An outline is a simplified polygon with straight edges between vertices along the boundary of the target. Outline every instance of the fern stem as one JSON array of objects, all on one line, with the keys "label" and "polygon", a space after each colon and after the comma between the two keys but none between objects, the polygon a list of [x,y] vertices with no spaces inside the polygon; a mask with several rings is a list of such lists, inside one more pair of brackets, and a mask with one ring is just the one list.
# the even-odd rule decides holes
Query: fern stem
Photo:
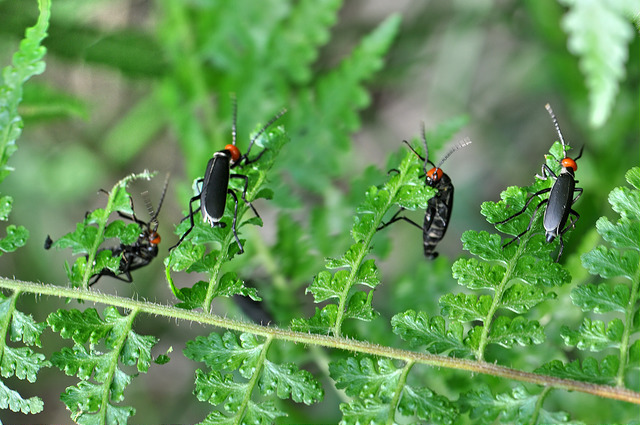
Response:
[{"label": "fern stem", "polygon": [[244,416],[254,390],[257,384],[266,359],[267,353],[275,335],[268,335],[263,345],[259,358],[258,358],[251,378],[247,385],[248,388],[237,414],[235,424],[244,424],[243,418]]},{"label": "fern stem", "polygon": [[[204,311],[210,311],[211,305],[219,283],[219,276],[222,265],[229,260],[229,256],[228,252],[230,244],[234,243],[235,238],[231,229],[230,229],[222,243],[221,250],[219,255],[210,275],[209,283],[207,288],[207,292],[202,307]],[[248,202],[252,202],[260,189],[266,178],[265,173],[258,173],[258,177],[255,183],[247,191],[246,198]],[[239,203],[237,213],[237,218],[238,228],[242,227],[241,219],[249,208],[246,204],[239,205],[242,199],[238,199]]]},{"label": "fern stem", "polygon": [[4,349],[6,345],[7,340],[7,336],[9,329],[12,317],[16,308],[16,304],[17,300],[22,291],[16,290],[11,297],[12,298],[9,304],[8,311],[4,315],[5,319],[0,325],[0,337],[2,342],[0,344],[0,359],[2,359],[4,355]]},{"label": "fern stem", "polygon": [[389,358],[407,362],[411,361],[422,364],[484,374],[545,386],[586,393],[605,398],[614,399],[640,405],[640,393],[628,389],[595,384],[527,372],[480,361],[454,358],[393,348],[347,338],[291,331],[270,326],[266,326],[234,320],[202,312],[191,311],[147,301],[141,301],[79,288],[68,288],[45,284],[0,278],[0,288],[16,291],[96,302],[126,309],[138,310],[147,314],[211,325],[220,328],[278,339],[284,341],[325,347]]},{"label": "fern stem", "polygon": [[405,365],[399,378],[396,388],[394,392],[394,396],[389,405],[389,415],[387,419],[387,425],[392,425],[396,423],[395,418],[395,413],[397,409],[403,390],[407,380],[408,375],[411,369],[415,363],[414,361],[408,361]]},{"label": "fern stem", "polygon": [[347,279],[347,283],[339,297],[336,320],[332,332],[337,337],[341,337],[341,328],[345,318],[346,308],[349,297],[349,293],[356,284],[356,276],[364,260],[368,254],[371,241],[376,233],[385,215],[394,204],[395,206],[396,197],[401,187],[406,183],[405,179],[410,169],[416,162],[415,156],[411,153],[407,153],[406,159],[402,161],[398,170],[399,178],[395,180],[391,180],[382,190],[386,190],[389,194],[386,204],[382,208],[376,209],[373,220],[373,224],[362,240],[356,243],[359,249],[356,259],[351,265],[351,269]]},{"label": "fern stem", "polygon": [[476,352],[476,359],[480,361],[484,361],[484,353],[489,341],[489,334],[494,317],[498,309],[502,303],[502,299],[504,292],[507,288],[507,284],[511,279],[519,259],[524,251],[524,248],[530,239],[531,231],[526,239],[521,239],[515,254],[506,265],[506,271],[500,283],[495,289],[492,303],[488,312],[483,321],[484,325],[480,339],[478,348]]},{"label": "fern stem", "polygon": [[109,366],[109,371],[106,378],[102,384],[103,390],[101,405],[101,409],[100,409],[102,418],[101,423],[108,423],[107,418],[107,413],[112,385],[116,370],[117,370],[119,357],[123,349],[124,344],[129,334],[133,327],[133,321],[140,310],[139,308],[133,308],[127,317],[126,325],[118,338],[113,345],[113,348],[110,353],[111,360]]},{"label": "fern stem", "polygon": [[545,387],[538,397],[534,409],[530,418],[529,419],[528,424],[533,425],[537,425],[538,421],[539,414],[542,407],[547,396],[549,395],[553,388],[551,387]]},{"label": "fern stem", "polygon": [[636,304],[638,300],[640,285],[640,263],[636,269],[636,273],[632,280],[629,302],[626,309],[625,318],[625,323],[619,351],[619,366],[616,378],[616,386],[622,388],[624,387],[624,381],[627,364],[629,342],[633,326],[633,318]]}]

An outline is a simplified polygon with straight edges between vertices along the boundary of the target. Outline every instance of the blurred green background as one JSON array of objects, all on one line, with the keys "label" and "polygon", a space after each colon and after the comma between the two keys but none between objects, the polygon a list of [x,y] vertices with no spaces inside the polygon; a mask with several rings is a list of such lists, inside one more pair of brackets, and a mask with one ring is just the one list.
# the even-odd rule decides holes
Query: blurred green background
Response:
[{"label": "blurred green background", "polygon": [[[576,175],[585,193],[574,208],[582,215],[567,243],[563,259],[577,284],[591,278],[580,268],[578,256],[597,244],[594,225],[600,215],[614,216],[605,199],[613,187],[624,185],[624,173],[639,162],[639,37],[634,30],[623,79],[608,118],[601,127],[591,126],[589,96],[578,58],[570,53],[562,22],[567,9],[555,1],[345,1],[296,2],[292,1],[151,1],[54,0],[49,37],[45,39],[47,72],[27,83],[21,111],[26,126],[10,165],[15,168],[2,189],[16,199],[10,222],[25,225],[32,234],[25,248],[0,258],[1,274],[21,279],[65,285],[64,261],[73,261],[69,251],[45,251],[42,246],[48,233],[55,239],[74,229],[86,212],[103,205],[106,197],[97,190],[108,189],[126,174],[149,169],[160,173],[152,182],[136,181],[130,188],[139,216],[148,219],[140,193],[148,189],[153,203],[158,201],[166,172],[172,173],[169,189],[160,217],[161,257],[135,274],[131,286],[105,277],[96,289],[166,303],[175,302],[164,280],[162,257],[178,238],[172,231],[186,209],[192,180],[201,175],[210,156],[231,140],[230,93],[237,95],[239,144],[244,149],[251,131],[285,106],[290,111],[282,120],[292,138],[271,180],[275,199],[256,203],[265,224],[260,230],[244,228],[247,252],[228,265],[259,289],[273,322],[284,326],[300,310],[309,316],[312,300],[303,290],[323,267],[323,257],[340,255],[348,246],[355,209],[368,186],[381,184],[394,163],[389,157],[406,149],[400,141],[418,138],[421,120],[428,130],[459,116],[468,122],[446,146],[430,146],[435,163],[451,143],[468,136],[474,143],[451,157],[444,166],[456,187],[455,207],[448,234],[439,247],[441,258],[430,264],[422,256],[422,234],[410,225],[396,224],[374,239],[383,283],[373,300],[383,317],[372,324],[354,324],[353,334],[384,343],[390,315],[409,307],[437,314],[437,299],[445,292],[458,291],[450,275],[450,263],[462,254],[460,235],[466,230],[492,230],[480,214],[480,203],[496,199],[507,185],[529,185],[543,162],[543,156],[557,137],[544,105],[552,104],[566,140],[574,147],[586,146]],[[134,381],[127,391],[128,400],[138,411],[132,423],[192,423],[203,419],[209,407],[191,396],[195,366],[179,355],[187,338],[211,331],[194,325],[138,319],[138,332],[160,336],[157,355],[174,348],[171,362]],[[26,28],[37,20],[36,1],[0,0],[0,63],[7,64]],[[373,49],[385,58],[383,62],[365,61],[350,90],[338,90],[345,59],[381,24],[393,32],[394,13],[402,17],[398,31],[389,47],[373,39]],[[56,370],[43,370],[38,381],[46,412],[36,417],[11,416],[10,421],[68,423],[68,414],[57,397],[73,381]],[[312,417],[317,423],[339,421],[338,394],[325,386],[326,401],[319,406],[302,407],[286,421]],[[23,298],[24,307],[41,321],[61,300]],[[562,324],[580,323],[582,314],[568,302],[566,298],[547,308],[567,308]],[[220,302],[215,313],[242,314],[234,303]],[[196,276],[176,276],[177,285],[192,285]],[[60,344],[50,333],[45,338],[45,352]],[[565,403],[574,403],[591,398],[575,395]],[[28,385],[19,390],[27,396],[35,389]],[[421,222],[421,211],[410,216]]]}]

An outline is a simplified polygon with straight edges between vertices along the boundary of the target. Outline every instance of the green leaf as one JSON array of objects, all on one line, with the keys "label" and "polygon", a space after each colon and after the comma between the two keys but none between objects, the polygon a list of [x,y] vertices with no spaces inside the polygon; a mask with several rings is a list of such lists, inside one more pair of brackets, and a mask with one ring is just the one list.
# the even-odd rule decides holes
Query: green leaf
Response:
[{"label": "green leaf", "polygon": [[582,255],[581,257],[583,265],[591,274],[598,274],[605,278],[611,278],[621,276],[625,277],[629,279],[633,279],[640,265],[640,252],[630,250],[622,252],[602,246],[598,246],[593,250]]},{"label": "green leaf", "polygon": [[340,270],[333,275],[327,271],[321,271],[314,279],[313,283],[305,290],[313,294],[315,302],[318,303],[322,302],[328,299],[335,298],[339,299],[344,291],[348,283],[347,279],[351,273],[346,270]]},{"label": "green leaf", "polygon": [[543,286],[548,288],[556,286],[560,286],[571,282],[571,277],[568,271],[563,268],[560,264],[553,262],[546,258],[539,260],[529,255],[524,255],[519,258],[513,273],[513,277],[519,279],[528,284],[534,286]]},{"label": "green leaf", "polygon": [[212,370],[207,374],[200,370],[196,370],[195,388],[193,394],[201,401],[205,401],[213,405],[217,405],[222,404],[225,400],[230,399],[227,405],[227,410],[231,411],[235,411],[247,390],[248,385],[245,383],[242,384],[234,382],[232,373],[223,375],[216,370]]},{"label": "green leaf", "polygon": [[20,107],[20,111],[26,121],[30,122],[63,118],[77,118],[87,119],[89,116],[87,104],[78,97],[73,96],[65,92],[45,84],[35,83],[24,86],[23,100]]},{"label": "green leaf", "polygon": [[607,348],[618,348],[623,337],[624,325],[621,320],[616,318],[609,322],[608,326],[602,321],[585,318],[578,331],[573,331],[564,325],[561,330],[561,335],[568,346],[576,346],[579,350],[601,351]]},{"label": "green leaf", "polygon": [[20,43],[19,50],[13,55],[12,66],[3,67],[0,90],[0,183],[8,174],[10,169],[6,165],[10,156],[17,150],[16,141],[22,132],[23,122],[18,112],[18,108],[23,96],[23,86],[25,82],[35,75],[41,74],[45,68],[45,64],[43,60],[46,50],[41,44],[47,34],[50,15],[50,1],[42,0],[39,3],[39,15],[36,24],[26,30],[24,38]]},{"label": "green leaf", "polygon": [[640,250],[640,242],[637,236],[640,232],[640,223],[637,219],[633,221],[626,218],[622,218],[615,224],[610,222],[607,217],[600,217],[596,223],[597,230],[603,239],[611,243],[615,248],[622,249],[632,248],[630,249]]},{"label": "green leaf", "polygon": [[302,402],[308,405],[321,401],[323,397],[324,393],[320,385],[307,370],[299,370],[295,364],[289,363],[281,365],[276,364],[267,360],[264,364],[263,374],[260,381],[260,388],[262,393],[267,396],[275,391],[276,395],[281,399],[285,399],[289,398],[298,403]]},{"label": "green leaf", "polygon": [[446,316],[451,320],[462,322],[479,320],[483,321],[490,309],[493,300],[491,296],[483,295],[479,297],[475,295],[460,293],[455,295],[450,293],[440,298],[439,302],[441,309],[441,313]]},{"label": "green leaf", "polygon": [[21,247],[25,245],[27,240],[29,236],[29,231],[25,227],[21,226],[9,225],[6,229],[6,236],[2,239],[0,239],[0,255],[4,252],[12,252]]},{"label": "green leaf", "polygon": [[501,308],[508,309],[516,313],[521,314],[525,313],[540,303],[550,299],[554,299],[558,296],[552,292],[546,292],[541,288],[537,286],[514,283],[504,291],[501,301]]},{"label": "green leaf", "polygon": [[366,292],[362,291],[356,291],[349,297],[345,311],[345,317],[366,321],[372,321],[378,314],[373,308],[372,303],[373,291]]},{"label": "green leaf", "polygon": [[90,352],[82,345],[76,344],[72,348],[66,347],[62,347],[61,351],[53,353],[51,360],[53,365],[63,371],[69,376],[77,376],[82,380],[87,380],[93,376],[95,380],[100,383],[104,383],[108,376],[110,357],[98,353]]},{"label": "green leaf", "polygon": [[337,304],[330,304],[320,309],[316,307],[314,316],[308,319],[297,318],[292,320],[290,329],[301,332],[308,332],[320,334],[329,334],[337,318]]},{"label": "green leaf", "polygon": [[544,330],[540,324],[536,321],[529,321],[519,316],[512,319],[505,316],[498,316],[493,323],[489,335],[489,339],[490,343],[494,343],[510,349],[516,343],[523,346],[535,344],[541,344],[545,340]]},{"label": "green leaf", "polygon": [[36,381],[36,376],[41,368],[51,366],[43,354],[33,352],[29,347],[21,347],[17,348],[4,346],[2,358],[0,362],[0,370],[3,377],[7,378],[15,375],[19,379],[23,380],[25,379],[32,383]]},{"label": "green leaf", "polygon": [[235,295],[247,296],[256,301],[262,301],[255,288],[249,288],[245,286],[243,281],[237,278],[236,272],[229,272],[222,276],[214,292],[214,297],[224,296],[225,297],[231,297]]},{"label": "green leaf", "polygon": [[339,425],[348,425],[365,424],[363,423],[374,425],[387,423],[390,413],[390,405],[374,399],[365,399],[361,400],[355,400],[348,404],[341,404],[340,408],[343,413],[343,418]]},{"label": "green leaf", "polygon": [[460,258],[453,264],[452,269],[453,277],[458,280],[460,284],[474,290],[481,289],[492,289],[498,287],[502,280],[505,273],[505,267],[496,265],[493,266],[487,263],[481,263],[475,259],[468,259]]},{"label": "green leaf", "polygon": [[4,221],[8,220],[8,218],[12,209],[13,205],[13,199],[11,196],[5,195],[0,197],[0,221]]},{"label": "green leaf", "polygon": [[40,336],[46,327],[46,323],[36,323],[32,316],[23,313],[15,309],[11,318],[11,322],[10,337],[12,341],[21,341],[27,345],[35,345],[41,348]]},{"label": "green leaf", "polygon": [[469,411],[470,418],[474,421],[480,423],[492,423],[499,418],[499,423],[527,424],[537,411],[540,418],[545,417],[546,419],[545,423],[562,423],[567,421],[569,417],[566,413],[560,412],[551,413],[545,411],[538,406],[539,399],[539,395],[532,395],[521,385],[516,386],[511,393],[506,393],[498,394],[494,396],[489,388],[485,385],[481,385],[480,389],[474,390],[462,395],[460,400],[464,411]]},{"label": "green leaf", "polygon": [[47,322],[54,332],[59,332],[63,338],[72,338],[77,344],[82,344],[88,341],[94,344],[108,335],[113,326],[104,322],[100,317],[96,309],[90,308],[83,311],[77,309],[67,310],[60,309],[56,312],[50,314],[47,319]]},{"label": "green leaf", "polygon": [[383,358],[378,359],[375,361],[370,357],[363,357],[359,359],[349,357],[337,361],[331,362],[329,366],[331,376],[335,381],[337,389],[345,389],[346,394],[350,396],[365,399],[372,399],[376,397],[382,400],[389,401],[395,391],[403,369],[397,369],[391,360]]},{"label": "green leaf", "polygon": [[0,409],[9,409],[14,412],[20,412],[24,414],[36,414],[43,411],[44,404],[41,398],[35,396],[25,400],[17,392],[6,387],[4,383],[0,380]]},{"label": "green leaf", "polygon": [[502,247],[502,241],[499,235],[491,234],[485,231],[478,232],[469,230],[464,232],[461,239],[463,243],[463,248],[473,254],[487,261],[499,261],[504,263],[508,260]]},{"label": "green leaf", "polygon": [[392,317],[391,322],[393,328],[393,332],[399,336],[404,340],[409,342],[410,346],[415,347],[424,345],[426,350],[433,354],[447,354],[454,357],[466,357],[471,355],[472,351],[463,339],[464,329],[460,323],[455,322],[450,324],[448,331],[446,328],[445,320],[439,316],[435,316],[431,318],[425,313],[409,310]]},{"label": "green leaf", "polygon": [[136,365],[139,372],[146,373],[150,366],[152,356],[151,355],[151,350],[158,341],[158,339],[149,335],[146,336],[140,335],[132,331],[129,331],[121,353],[121,359],[124,364],[129,366]]},{"label": "green leaf", "polygon": [[434,394],[433,392],[426,388],[415,389],[408,385],[404,388],[398,409],[405,416],[412,416],[414,415],[423,420],[430,423],[443,424],[453,424],[459,414],[458,410],[455,405],[446,398],[442,396]]},{"label": "green leaf", "polygon": [[606,284],[601,284],[597,285],[582,285],[577,287],[572,290],[571,296],[572,302],[584,311],[593,311],[600,314],[615,311],[625,313],[628,306],[630,294],[629,287],[623,284],[619,284],[614,286]]},{"label": "green leaf", "polygon": [[193,341],[188,341],[184,350],[185,356],[195,361],[200,361],[204,362],[211,368],[215,370],[234,370],[239,369],[240,373],[246,378],[250,377],[261,353],[263,349],[263,344],[259,343],[254,335],[242,333],[239,341],[233,332],[225,332],[222,337],[218,334],[214,332],[206,337],[199,336]]},{"label": "green leaf", "polygon": [[[628,58],[628,46],[632,39],[635,31],[630,18],[637,13],[637,5],[632,2],[596,2],[585,0],[561,0],[569,9],[562,21],[562,26],[569,36],[568,43],[569,51],[580,58],[580,67],[586,79],[586,84],[589,90],[590,110],[590,122],[593,127],[599,127],[603,125],[611,113],[620,82],[623,78],[625,73],[625,63]],[[591,25],[584,25],[587,21]]]},{"label": "green leaf", "polygon": [[535,372],[564,379],[570,379],[589,382],[602,385],[614,385],[619,366],[619,360],[616,356],[610,355],[604,358],[601,363],[591,357],[585,358],[582,363],[578,360],[565,364],[559,360],[554,360],[536,369]]}]

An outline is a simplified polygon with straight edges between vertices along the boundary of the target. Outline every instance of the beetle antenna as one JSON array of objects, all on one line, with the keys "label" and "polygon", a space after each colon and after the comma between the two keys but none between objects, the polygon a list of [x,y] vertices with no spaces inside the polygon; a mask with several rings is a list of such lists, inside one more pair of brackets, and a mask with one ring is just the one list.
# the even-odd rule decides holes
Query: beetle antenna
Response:
[{"label": "beetle antenna", "polygon": [[422,140],[424,144],[425,150],[425,155],[423,167],[423,170],[426,176],[427,171],[426,167],[428,162],[429,163],[434,166],[433,162],[429,161],[429,155],[427,142],[426,137],[426,130],[424,121],[421,121],[421,134]]},{"label": "beetle antenna", "polygon": [[235,147],[236,143],[237,129],[237,101],[235,93],[231,93],[230,95],[232,102],[233,113],[232,122],[232,143]]},{"label": "beetle antenna", "polygon": [[447,153],[440,161],[436,167],[436,169],[439,169],[444,162],[456,151],[471,144],[473,142],[467,137],[452,147]]},{"label": "beetle antenna", "polygon": [[282,116],[287,112],[287,108],[284,108],[280,111],[265,124],[259,131],[251,140],[246,152],[245,156],[247,156],[252,146],[257,139],[261,135],[278,119]]},{"label": "beetle antenna", "polygon": [[563,155],[565,159],[567,156],[566,151],[566,147],[564,139],[562,134],[556,117],[549,103],[548,102],[545,106],[551,118],[556,129],[563,148]]},{"label": "beetle antenna", "polygon": [[143,198],[148,211],[151,218],[149,222],[150,224],[153,223],[155,224],[155,230],[157,229],[158,221],[157,219],[165,197],[170,177],[170,173],[167,173],[165,180],[163,189],[157,209],[154,211],[153,205],[151,203],[148,191],[143,192],[142,195]]}]

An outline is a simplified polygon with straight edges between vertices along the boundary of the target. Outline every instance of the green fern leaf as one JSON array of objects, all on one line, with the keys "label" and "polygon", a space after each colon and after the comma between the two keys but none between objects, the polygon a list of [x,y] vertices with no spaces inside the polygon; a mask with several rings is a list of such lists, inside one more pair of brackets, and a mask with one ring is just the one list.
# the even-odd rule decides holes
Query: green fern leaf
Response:
[{"label": "green fern leaf", "polygon": [[602,321],[585,318],[579,329],[575,332],[564,326],[561,331],[561,335],[567,345],[576,347],[581,350],[600,351],[609,348],[619,348],[624,332],[624,323],[619,319],[614,319],[609,322],[608,326]]},{"label": "green fern leaf", "polygon": [[[38,372],[43,368],[52,366],[44,355],[33,351],[30,347],[19,347],[9,346],[5,343],[10,339],[15,342],[21,341],[26,345],[35,345],[40,346],[40,336],[44,330],[44,324],[36,323],[31,316],[18,311],[16,307],[16,295],[8,297],[0,293],[0,342],[0,375],[4,378],[16,377],[22,380],[26,380],[32,383],[36,381]],[[19,393],[7,387],[5,383],[0,380],[0,409],[8,408],[15,412],[30,413],[39,413],[43,408],[43,402],[39,397],[34,397],[24,400]]]},{"label": "green fern leaf", "polygon": [[241,334],[239,341],[235,335],[231,332],[225,332],[222,337],[216,333],[212,333],[206,337],[199,336],[193,341],[188,341],[184,350],[185,356],[195,361],[203,362],[213,370],[239,370],[242,376],[246,378],[251,376],[264,346],[259,343],[255,336],[250,334]]},{"label": "green fern leaf", "polygon": [[[624,386],[627,376],[626,372],[637,367],[639,346],[632,338],[640,331],[637,302],[640,296],[640,249],[637,230],[640,226],[640,168],[636,167],[626,173],[627,180],[634,188],[620,187],[613,190],[609,196],[609,201],[613,209],[621,215],[616,224],[603,217],[598,220],[597,229],[606,241],[612,244],[612,248],[601,245],[581,256],[583,266],[592,274],[596,274],[608,279],[615,278],[617,283],[604,282],[597,285],[581,285],[572,291],[572,301],[584,311],[593,311],[599,314],[607,314],[608,322],[585,318],[578,330],[572,330],[565,326],[561,330],[561,334],[566,344],[582,350],[599,351],[614,349],[617,353],[614,357],[608,356],[602,361],[601,370],[590,366],[595,360],[584,360],[583,370],[586,364],[591,367],[584,373],[589,381],[597,382],[600,375],[604,382],[612,382],[619,386]],[[570,370],[574,373],[579,373],[580,369],[574,365]],[[621,365],[613,370],[614,360],[616,365]],[[619,283],[620,279],[627,282]]]},{"label": "green fern leaf", "polygon": [[336,387],[342,389],[350,396],[356,398],[350,403],[339,406],[344,414],[341,423],[348,424],[365,423],[378,424],[395,423],[396,410],[405,416],[411,417],[415,416],[423,420],[449,424],[453,422],[457,416],[457,411],[450,401],[444,397],[435,394],[427,388],[414,388],[406,383],[407,374],[413,365],[409,364],[401,368],[397,368],[391,360],[382,358],[375,361],[369,357],[355,358],[351,357],[330,363],[330,373],[336,382]]},{"label": "green fern leaf", "polygon": [[0,362],[0,370],[3,378],[7,378],[15,375],[19,379],[23,380],[25,379],[32,383],[36,381],[36,376],[40,369],[49,365],[49,362],[45,360],[47,358],[42,354],[33,352],[29,347],[21,347],[17,348],[5,346],[3,350],[2,358]]},{"label": "green fern leaf", "polygon": [[[310,404],[321,400],[324,394],[319,384],[308,371],[300,370],[293,364],[277,364],[267,359],[268,351],[272,341],[271,337],[261,342],[253,335],[244,333],[238,338],[231,332],[226,332],[222,337],[215,333],[188,342],[184,351],[185,356],[195,361],[204,361],[211,369],[209,374],[197,369],[194,394],[201,400],[220,407],[207,416],[203,423],[219,424],[236,423],[254,423],[267,424],[286,413],[275,407],[274,403],[267,399],[275,395],[282,399],[291,398],[295,401]],[[257,387],[267,400],[259,404],[251,401],[251,395]],[[233,372],[237,370],[244,381],[238,382],[233,373],[221,373],[225,371]]]},{"label": "green fern leaf", "polygon": [[584,311],[593,311],[600,314],[615,311],[625,313],[628,305],[630,297],[630,291],[627,285],[620,284],[613,286],[604,284],[598,285],[583,285],[574,289],[571,294],[571,298],[574,304],[578,306]]},{"label": "green fern leaf", "polygon": [[371,248],[371,241],[381,224],[384,216],[394,205],[407,209],[425,209],[428,201],[434,194],[434,190],[424,184],[420,177],[421,168],[417,161],[417,157],[411,152],[407,152],[397,171],[382,188],[370,187],[365,194],[365,199],[357,208],[358,215],[354,219],[352,235],[355,242],[342,257],[327,259],[326,264],[327,269],[342,269],[332,273],[322,270],[306,290],[313,294],[316,304],[329,300],[337,303],[337,307],[326,306],[321,310],[316,309],[316,315],[307,321],[298,319],[292,322],[292,328],[322,333],[340,335],[343,322],[348,318],[369,321],[376,317],[377,313],[372,306],[373,291],[362,291],[357,288],[363,286],[373,289],[379,285],[380,279],[377,267],[372,259],[364,260]]},{"label": "green fern leaf", "polygon": [[130,174],[115,184],[108,194],[107,206],[104,210],[100,208],[93,211],[86,216],[83,222],[76,225],[76,230],[65,235],[51,243],[50,247],[59,248],[72,248],[72,255],[81,255],[71,267],[64,265],[70,282],[75,287],[88,287],[90,278],[105,270],[119,275],[122,253],[114,256],[111,250],[98,247],[108,238],[117,238],[120,243],[130,245],[136,241],[141,233],[141,227],[136,223],[126,223],[121,220],[116,220],[106,225],[111,213],[123,213],[129,215],[133,214],[131,198],[126,189],[129,182],[136,179],[150,179],[153,174],[147,171],[137,174]]},{"label": "green fern leaf", "polygon": [[619,361],[617,357],[613,355],[609,355],[604,358],[601,363],[591,357],[586,358],[581,362],[577,360],[564,364],[557,359],[542,366],[534,371],[537,373],[545,374],[565,379],[571,379],[605,385],[614,385],[619,367]]},{"label": "green fern leaf", "polygon": [[43,401],[38,397],[32,397],[26,400],[21,397],[19,393],[6,387],[4,383],[0,380],[0,409],[9,409],[14,412],[21,412],[25,414],[36,414],[42,412],[44,405]]},{"label": "green fern leaf", "polygon": [[320,385],[308,371],[299,369],[295,364],[289,363],[281,365],[276,364],[267,360],[264,365],[264,371],[260,383],[260,390],[264,395],[269,396],[274,392],[281,399],[285,399],[289,398],[298,403],[304,403],[308,405],[321,401],[324,393]]},{"label": "green fern leaf", "polygon": [[524,346],[543,343],[545,339],[544,331],[541,325],[536,321],[529,321],[520,316],[518,316],[512,319],[505,316],[498,316],[493,323],[489,335],[489,341],[507,348],[511,348],[516,343]]},{"label": "green fern leaf", "polygon": [[492,297],[485,295],[478,297],[474,295],[461,293],[457,294],[447,294],[439,299],[441,309],[443,316],[448,316],[451,320],[462,321],[467,321],[482,320],[488,313],[492,303]]},{"label": "green fern leaf", "polygon": [[415,389],[408,385],[404,389],[403,394],[398,407],[400,412],[405,416],[414,416],[428,423],[447,424],[452,424],[457,418],[459,414],[458,410],[454,404],[446,398],[435,394],[426,388]]},{"label": "green fern leaf", "polygon": [[[115,404],[123,401],[125,388],[131,383],[133,377],[118,368],[119,360],[126,366],[137,366],[138,372],[146,372],[150,366],[151,350],[157,341],[155,337],[139,335],[132,330],[133,321],[137,313],[134,309],[128,316],[122,316],[115,307],[106,307],[103,320],[94,309],[88,309],[83,312],[76,310],[67,311],[63,310],[50,314],[47,321],[53,330],[60,333],[63,338],[72,338],[75,343],[73,348],[65,347],[60,351],[52,355],[52,363],[68,375],[76,375],[80,380],[77,385],[66,389],[61,398],[71,412],[75,421],[80,424],[125,424],[130,416],[135,414],[135,408]],[[96,346],[102,342],[107,352],[97,351]]]},{"label": "green fern leaf", "polygon": [[433,354],[446,354],[456,357],[467,357],[472,355],[472,349],[464,339],[464,328],[460,323],[456,322],[452,323],[447,331],[445,320],[440,316],[429,317],[426,313],[409,310],[403,313],[398,314],[392,317],[391,322],[394,332],[403,339],[409,342],[412,347],[424,346],[427,351]]},{"label": "green fern leaf", "polygon": [[[227,204],[222,221],[226,227],[213,227],[194,216],[194,228],[177,249],[172,250],[170,256],[165,260],[166,274],[170,287],[175,296],[182,301],[178,306],[188,309],[199,307],[208,310],[213,299],[220,296],[229,297],[236,295],[248,296],[255,300],[259,300],[256,290],[248,288],[231,272],[220,277],[220,269],[223,264],[233,258],[239,251],[232,229],[234,199],[228,194]],[[234,170],[248,176],[249,181],[246,194],[247,201],[252,202],[259,196],[269,196],[269,191],[263,191],[262,186],[266,181],[268,171],[272,168],[281,149],[289,139],[282,127],[269,127],[255,143],[265,148],[258,161]],[[190,288],[177,289],[173,284],[170,270],[177,271],[208,273],[209,279],[205,286],[200,281]],[[242,202],[239,202],[237,211],[238,229],[248,224],[262,225],[262,221],[258,218],[241,219],[250,208]],[[190,220],[185,220],[176,227],[176,234],[183,235],[190,227]],[[232,178],[229,187],[242,194],[243,184]],[[211,249],[208,253],[204,244],[211,244]],[[194,190],[199,194],[199,188],[194,185]]]},{"label": "green fern leaf", "polygon": [[634,27],[630,18],[638,13],[637,5],[632,2],[603,2],[583,0],[561,0],[569,9],[563,20],[563,27],[569,36],[568,43],[569,51],[580,58],[580,67],[585,76],[591,105],[590,124],[595,127],[601,126],[606,120],[611,112],[620,81],[624,78],[625,71],[624,67],[628,57],[628,46],[634,34]]},{"label": "green fern leaf", "polygon": [[15,310],[11,318],[10,339],[15,342],[20,341],[29,346],[34,345],[41,347],[40,336],[46,327],[46,323],[36,323],[32,316],[23,313],[17,310]]},{"label": "green fern leaf", "polygon": [[370,399],[377,397],[383,400],[390,400],[396,387],[402,373],[402,369],[398,369],[391,360],[382,358],[375,362],[369,357],[364,357],[359,360],[350,356],[349,358],[335,362],[330,363],[330,370],[331,376],[335,379],[337,388],[341,389],[345,389],[346,394],[352,397],[360,397],[364,399]]},{"label": "green fern leaf", "polygon": [[541,423],[564,423],[568,421],[569,417],[566,413],[560,412],[549,413],[543,409],[538,410],[538,406],[540,395],[531,394],[521,385],[516,386],[511,393],[506,393],[493,395],[490,389],[485,385],[481,385],[480,389],[471,391],[461,396],[461,405],[464,411],[469,411],[471,419],[480,423],[492,423],[497,419],[502,423],[525,424],[530,423],[531,418],[537,413]]}]

